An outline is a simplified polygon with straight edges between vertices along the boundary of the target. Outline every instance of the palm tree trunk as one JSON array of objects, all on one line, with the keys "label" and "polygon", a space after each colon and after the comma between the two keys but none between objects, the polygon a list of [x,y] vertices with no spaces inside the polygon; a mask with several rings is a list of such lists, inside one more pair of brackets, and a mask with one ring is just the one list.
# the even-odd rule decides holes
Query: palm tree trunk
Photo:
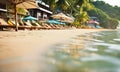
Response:
[{"label": "palm tree trunk", "polygon": [[15,13],[14,11],[15,15],[15,31],[18,31],[17,19],[17,13],[16,4],[14,5]]}]

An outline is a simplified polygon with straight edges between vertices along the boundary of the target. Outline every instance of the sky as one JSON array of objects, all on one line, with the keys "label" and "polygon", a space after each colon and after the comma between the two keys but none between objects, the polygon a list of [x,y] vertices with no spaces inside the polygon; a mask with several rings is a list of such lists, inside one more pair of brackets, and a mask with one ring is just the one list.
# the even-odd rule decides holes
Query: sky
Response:
[{"label": "sky", "polygon": [[116,5],[120,7],[120,0],[101,0],[103,1],[110,4],[110,5],[115,6]]}]

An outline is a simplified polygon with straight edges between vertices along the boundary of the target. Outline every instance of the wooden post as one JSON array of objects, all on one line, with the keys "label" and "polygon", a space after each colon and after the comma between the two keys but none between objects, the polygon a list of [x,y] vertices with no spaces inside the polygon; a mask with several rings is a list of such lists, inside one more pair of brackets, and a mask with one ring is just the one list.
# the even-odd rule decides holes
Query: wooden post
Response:
[{"label": "wooden post", "polygon": [[15,13],[14,11],[15,15],[15,31],[18,31],[17,19],[17,14],[16,3],[14,6]]}]

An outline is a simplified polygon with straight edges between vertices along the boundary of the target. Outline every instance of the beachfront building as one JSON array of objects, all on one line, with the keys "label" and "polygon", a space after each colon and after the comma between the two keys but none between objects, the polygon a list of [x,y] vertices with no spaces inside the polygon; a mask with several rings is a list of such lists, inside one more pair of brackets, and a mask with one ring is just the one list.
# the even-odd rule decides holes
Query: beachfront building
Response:
[{"label": "beachfront building", "polygon": [[35,17],[40,20],[46,20],[47,18],[47,21],[50,17],[51,14],[52,16],[52,11],[50,10],[49,5],[46,4],[42,1],[40,0],[35,2],[38,4],[39,8],[33,9],[29,9],[29,12],[31,16]]},{"label": "beachfront building", "polygon": [[[49,7],[50,6],[46,4],[40,0],[37,0],[36,3],[38,4],[39,8],[32,9],[28,9],[28,14],[39,19],[39,20],[48,19],[49,19],[49,18],[52,13],[52,12]],[[10,16],[6,14],[9,14],[7,10],[7,4],[3,3],[5,4],[1,3],[0,4],[0,17],[3,16],[1,17],[5,17]]]},{"label": "beachfront building", "polygon": [[90,20],[87,22],[88,28],[102,28],[98,25],[100,25],[99,20],[97,17],[90,17]]},{"label": "beachfront building", "polygon": [[6,5],[1,3],[0,4],[0,18],[2,16],[4,19],[6,16],[5,12],[6,13],[7,12]]}]

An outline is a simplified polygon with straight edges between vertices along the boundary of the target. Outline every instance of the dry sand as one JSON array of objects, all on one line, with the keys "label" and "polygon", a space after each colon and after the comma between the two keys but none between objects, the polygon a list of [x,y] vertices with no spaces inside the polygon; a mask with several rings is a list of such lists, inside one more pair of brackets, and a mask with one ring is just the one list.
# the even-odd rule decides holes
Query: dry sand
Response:
[{"label": "dry sand", "polygon": [[20,31],[16,32],[12,31],[1,31],[0,34],[0,72],[43,72],[42,69],[46,68],[46,65],[43,64],[40,57],[42,54],[43,53],[52,46],[58,43],[60,43],[64,42],[77,35],[83,35],[83,34],[92,32],[101,31],[105,29],[75,29],[73,30],[48,30],[32,31]]}]

